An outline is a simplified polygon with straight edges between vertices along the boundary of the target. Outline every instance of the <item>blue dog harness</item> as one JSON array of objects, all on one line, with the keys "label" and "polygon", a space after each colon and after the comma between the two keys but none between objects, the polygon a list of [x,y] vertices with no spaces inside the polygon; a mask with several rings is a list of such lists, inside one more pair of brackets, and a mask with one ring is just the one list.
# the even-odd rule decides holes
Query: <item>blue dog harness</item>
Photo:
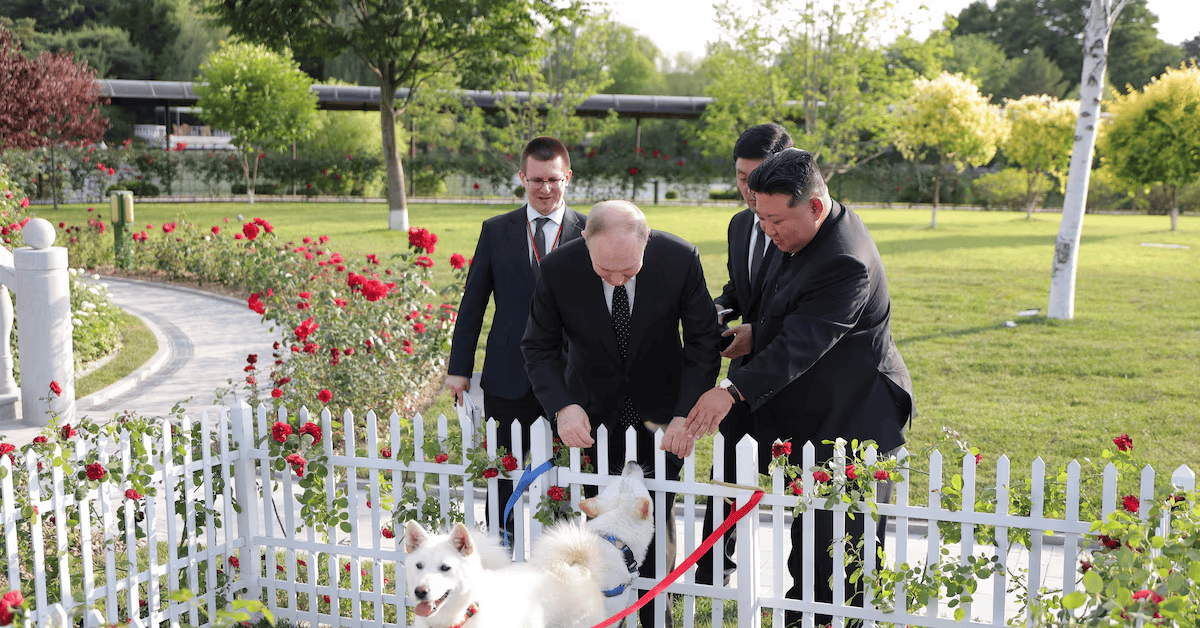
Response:
[{"label": "blue dog harness", "polygon": [[639,572],[639,564],[631,548],[625,543],[611,534],[605,534],[601,537],[609,542],[616,548],[621,551],[627,568],[629,572],[629,580],[611,589],[601,591],[605,597],[615,597],[621,595],[632,582]]}]

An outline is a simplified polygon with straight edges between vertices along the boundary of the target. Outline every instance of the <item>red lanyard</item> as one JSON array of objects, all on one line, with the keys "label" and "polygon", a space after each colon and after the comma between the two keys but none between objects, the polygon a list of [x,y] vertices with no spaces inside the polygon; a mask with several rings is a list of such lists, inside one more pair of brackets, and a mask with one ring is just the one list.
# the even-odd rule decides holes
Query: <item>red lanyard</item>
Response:
[{"label": "red lanyard", "polygon": [[[530,239],[531,246],[537,264],[540,266],[541,255],[538,253],[534,238],[534,234],[532,228],[532,221],[527,220],[527,227]],[[556,234],[549,247],[551,251],[556,248],[562,233],[562,225],[560,222]]]}]

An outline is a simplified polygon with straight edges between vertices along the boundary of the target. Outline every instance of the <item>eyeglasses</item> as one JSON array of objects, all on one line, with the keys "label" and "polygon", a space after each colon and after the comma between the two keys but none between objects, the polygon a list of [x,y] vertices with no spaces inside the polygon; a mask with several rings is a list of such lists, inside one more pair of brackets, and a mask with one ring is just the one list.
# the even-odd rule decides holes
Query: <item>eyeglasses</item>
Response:
[{"label": "eyeglasses", "polygon": [[551,189],[560,187],[564,184],[565,178],[542,179],[538,178],[526,179],[526,182],[530,187],[535,189],[540,188],[544,185],[548,185]]}]

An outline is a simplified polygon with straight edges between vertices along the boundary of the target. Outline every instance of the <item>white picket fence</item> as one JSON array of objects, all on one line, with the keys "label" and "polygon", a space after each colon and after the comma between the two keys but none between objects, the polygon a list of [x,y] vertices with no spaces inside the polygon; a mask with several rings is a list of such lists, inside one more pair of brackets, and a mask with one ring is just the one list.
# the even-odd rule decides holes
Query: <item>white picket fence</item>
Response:
[{"label": "white picket fence", "polygon": [[[161,439],[104,441],[93,451],[80,442],[67,452],[30,452],[16,467],[5,457],[0,462],[0,534],[7,554],[0,590],[20,589],[32,607],[25,626],[212,625],[218,609],[236,597],[263,600],[278,619],[349,628],[407,626],[411,615],[403,581],[401,543],[381,531],[397,529],[391,513],[404,506],[419,508],[436,496],[442,516],[457,507],[471,526],[485,506],[467,477],[473,427],[468,419],[457,419],[460,457],[440,463],[428,458],[421,444],[432,441],[451,445],[451,421],[439,416],[430,434],[419,415],[407,429],[400,417],[341,416],[341,425],[359,425],[368,436],[365,442],[355,442],[355,429],[340,430],[327,410],[316,417],[330,473],[326,482],[328,512],[345,511],[349,517],[323,534],[300,523],[304,493],[292,468],[279,469],[268,448],[272,423],[282,420],[297,428],[311,419],[304,408],[294,417],[240,404],[198,422],[199,440],[179,440],[194,428],[188,418],[174,428],[163,419]],[[961,461],[963,510],[949,510],[940,503],[943,458],[936,452],[929,458],[929,483],[920,483],[907,472],[896,485],[896,503],[878,504],[878,511],[896,521],[888,545],[888,565],[945,562],[937,523],[950,522],[962,531],[962,543],[950,548],[950,560],[967,561],[972,555],[993,554],[1005,570],[980,586],[976,598],[991,597],[990,604],[967,605],[961,622],[935,600],[925,609],[884,611],[784,599],[792,580],[786,571],[790,512],[796,501],[777,472],[756,513],[737,522],[737,586],[696,585],[694,569],[669,588],[682,606],[682,625],[759,627],[767,616],[772,626],[782,626],[784,610],[818,612],[874,623],[920,626],[996,626],[1022,622],[1008,593],[1014,573],[1026,567],[1031,602],[1047,580],[1043,567],[1051,538],[1061,545],[1059,589],[1066,593],[1075,589],[1081,552],[1091,544],[1090,521],[1080,520],[1079,465],[1071,463],[1067,485],[1065,518],[1046,517],[1044,464],[1034,461],[1031,516],[1007,515],[1008,460],[997,460],[998,513],[973,512],[976,464],[970,455]],[[664,529],[663,490],[675,491],[680,497],[680,560],[702,543],[699,498],[748,500],[752,491],[708,484],[708,469],[695,469],[695,456],[688,458],[679,481],[647,480],[655,495],[656,530]],[[515,554],[520,558],[541,529],[529,510],[551,486],[571,486],[572,501],[578,502],[582,484],[607,484],[608,476],[581,472],[580,450],[572,450],[570,467],[554,468],[531,484],[530,499],[516,510]],[[149,474],[158,494],[137,499],[126,497],[127,482],[73,483],[90,455],[111,470]],[[749,437],[739,444],[739,485],[758,485],[756,447]],[[549,427],[541,421],[528,448],[535,467],[550,456]],[[1111,464],[1105,474],[1103,512],[1117,509],[1117,474]],[[1010,532],[1029,529],[1033,537],[1027,555],[1008,546]],[[975,526],[996,525],[996,545],[984,548],[973,540]],[[400,461],[381,455],[381,449],[400,450],[406,439],[415,446],[413,459]],[[1170,480],[1183,489],[1195,488],[1195,473],[1181,466]],[[1140,479],[1143,501],[1153,494],[1156,474],[1147,466]],[[653,461],[641,461],[654,478],[666,463],[660,450]],[[191,602],[175,600],[168,594],[184,587],[196,595]],[[344,434],[344,455],[335,452],[330,434]],[[663,544],[658,544],[659,579],[667,574]],[[22,513],[15,490],[23,483],[28,508]],[[909,503],[918,491],[929,494],[926,506]],[[718,436],[713,455],[719,470],[723,451]],[[492,521],[499,521],[501,504],[489,503]],[[805,468],[812,467],[813,447],[804,448]],[[805,494],[812,494],[812,476],[805,474]],[[495,424],[488,427],[488,443],[495,443]],[[416,489],[416,504],[405,500],[406,492]],[[56,567],[57,579],[46,578],[46,567]],[[649,589],[655,581],[642,578],[637,585]],[[866,552],[873,553],[873,537],[868,534]],[[848,585],[835,581],[835,596]],[[515,451],[525,450],[514,433]],[[65,465],[51,463],[64,453]],[[610,468],[602,458],[595,468]]]}]

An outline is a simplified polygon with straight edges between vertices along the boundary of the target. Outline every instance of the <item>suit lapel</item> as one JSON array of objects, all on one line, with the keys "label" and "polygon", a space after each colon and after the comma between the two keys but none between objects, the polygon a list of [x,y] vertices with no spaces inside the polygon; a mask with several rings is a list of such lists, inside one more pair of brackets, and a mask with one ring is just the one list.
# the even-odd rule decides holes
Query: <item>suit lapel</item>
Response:
[{"label": "suit lapel", "polygon": [[529,250],[528,246],[529,236],[526,207],[521,208],[511,213],[512,218],[507,225],[506,241],[520,244],[514,247],[512,251],[513,257],[511,261],[518,276],[532,284],[536,279],[529,257]]}]

